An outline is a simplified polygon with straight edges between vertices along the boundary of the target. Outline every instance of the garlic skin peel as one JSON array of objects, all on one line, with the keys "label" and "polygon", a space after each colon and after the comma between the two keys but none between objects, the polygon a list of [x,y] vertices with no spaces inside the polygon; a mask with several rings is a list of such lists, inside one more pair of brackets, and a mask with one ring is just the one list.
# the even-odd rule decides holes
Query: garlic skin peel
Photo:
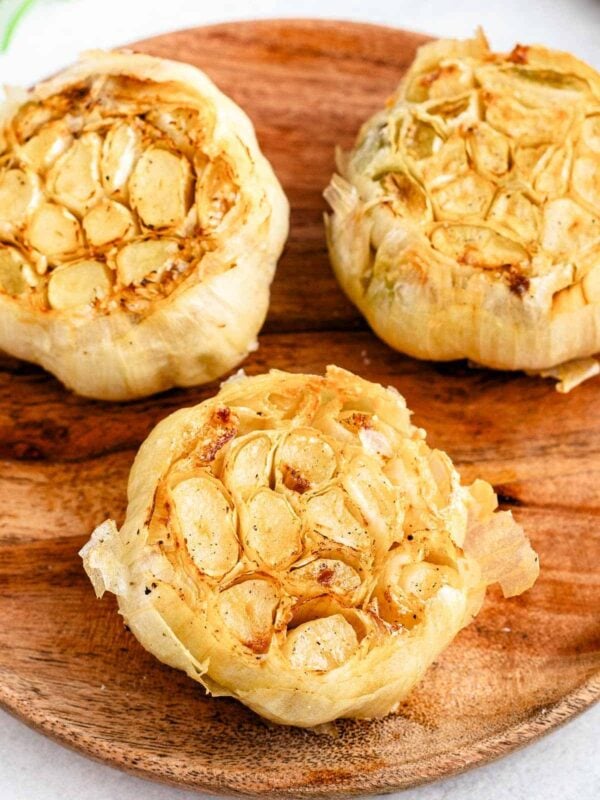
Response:
[{"label": "garlic skin peel", "polygon": [[325,194],[334,212],[326,221],[331,261],[340,284],[381,338],[393,347],[418,358],[437,360],[467,359],[494,368],[537,372],[585,358],[600,352],[600,74],[571,55],[537,46],[518,46],[509,54],[492,53],[482,33],[468,41],[441,40],[423,46],[387,107],[365,123],[351,152],[338,157],[338,170]]},{"label": "garlic skin peel", "polygon": [[233,696],[270,721],[309,728],[341,717],[374,718],[391,712],[423,676],[429,665],[480,609],[487,584],[498,581],[507,597],[522,593],[534,583],[539,571],[537,558],[522,530],[507,512],[495,512],[497,498],[488,484],[480,480],[465,488],[446,453],[429,448],[422,430],[413,426],[403,398],[392,388],[386,389],[336,367],[328,367],[325,377],[277,372],[227,382],[214,398],[169,416],[156,427],[140,449],[129,478],[127,517],[120,531],[111,519],[99,526],[81,552],[87,572],[99,597],[107,590],[117,595],[121,615],[143,646],[163,662],[183,670],[212,694]]},{"label": "garlic skin peel", "polygon": [[190,65],[129,52],[90,52],[70,68],[28,92],[11,91],[0,113],[0,350],[41,365],[80,395],[109,400],[128,400],[176,386],[188,386],[212,380],[238,364],[253,347],[267,311],[270,286],[288,231],[288,202],[270,166],[259,150],[252,124],[245,114],[200,71]]}]

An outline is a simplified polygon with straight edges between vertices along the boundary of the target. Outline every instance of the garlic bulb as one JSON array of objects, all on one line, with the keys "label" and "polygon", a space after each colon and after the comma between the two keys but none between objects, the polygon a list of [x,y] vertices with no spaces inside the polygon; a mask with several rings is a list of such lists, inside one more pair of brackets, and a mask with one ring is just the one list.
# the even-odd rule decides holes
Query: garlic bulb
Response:
[{"label": "garlic bulb", "polygon": [[465,488],[447,455],[426,445],[424,431],[413,426],[403,398],[392,388],[386,389],[333,366],[324,377],[278,372],[227,381],[216,397],[171,415],[157,426],[140,449],[130,475],[127,516],[120,531],[111,519],[99,526],[80,554],[98,596],[109,590],[117,595],[121,613],[141,644],[163,662],[183,670],[215,695],[231,695],[274,723],[311,727],[342,717],[371,718],[388,714],[403,699],[438,655],[479,610],[487,584],[498,581],[507,597],[530,588],[538,574],[537,557],[509,512],[494,513],[497,497],[483,480]]},{"label": "garlic bulb", "polygon": [[0,349],[44,366],[75,392],[92,397],[124,401],[175,386],[188,386],[216,378],[240,362],[252,347],[267,310],[270,284],[288,229],[288,203],[270,167],[259,150],[252,125],[244,113],[195,67],[139,54],[91,52],[65,72],[25,93],[12,92],[0,113]]},{"label": "garlic bulb", "polygon": [[[353,151],[339,159],[339,171],[325,193],[334,213],[327,222],[331,260],[341,285],[381,338],[397,349],[419,358],[441,360],[465,358],[494,368],[542,371],[600,352],[600,74],[566,53],[519,45],[509,54],[492,54],[482,34],[469,41],[439,41],[423,46],[388,106],[364,124]],[[595,372],[576,363],[560,373],[578,374],[580,380]]]}]

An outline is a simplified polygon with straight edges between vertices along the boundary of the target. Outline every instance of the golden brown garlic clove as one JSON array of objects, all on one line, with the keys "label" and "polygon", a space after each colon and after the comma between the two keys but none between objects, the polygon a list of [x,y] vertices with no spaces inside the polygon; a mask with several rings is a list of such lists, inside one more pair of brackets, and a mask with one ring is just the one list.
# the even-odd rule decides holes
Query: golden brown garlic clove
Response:
[{"label": "golden brown garlic clove", "polygon": [[44,202],[34,213],[29,226],[28,240],[30,245],[44,255],[53,263],[58,263],[82,248],[83,241],[82,233],[79,222],[75,216],[63,207],[54,203]]},{"label": "golden brown garlic clove", "polygon": [[123,122],[110,129],[103,142],[101,168],[101,176],[104,188],[106,192],[124,201],[128,201],[128,183],[135,164],[141,153],[141,138],[137,129],[131,124]]},{"label": "golden brown garlic clove", "polygon": [[61,266],[53,271],[48,282],[48,301],[51,308],[61,311],[92,305],[96,301],[101,300],[109,295],[112,285],[112,278],[110,270],[101,262],[87,259]]},{"label": "golden brown garlic clove", "polygon": [[288,633],[284,650],[293,668],[297,669],[315,671],[325,671],[333,669],[347,661],[358,648],[358,642],[355,630],[342,615],[337,614],[329,617],[320,618],[304,623],[293,629]]},{"label": "golden brown garlic clove", "polygon": [[175,239],[142,239],[125,245],[119,252],[116,258],[117,270],[120,282],[125,286],[142,283],[146,279],[150,278],[158,280],[164,272],[172,266],[179,252],[178,244]]},{"label": "golden brown garlic clove", "polygon": [[98,204],[91,208],[82,220],[82,226],[88,242],[95,247],[101,247],[109,243],[129,238],[135,231],[135,222],[129,209],[120,203],[103,198]]},{"label": "golden brown garlic clove", "polygon": [[224,590],[218,597],[218,607],[220,615],[228,628],[241,643],[251,651],[261,654],[267,652],[273,635],[275,614],[279,600],[279,594],[271,582],[263,579],[249,579]]},{"label": "golden brown garlic clove", "polygon": [[242,537],[249,554],[268,567],[275,569],[282,569],[290,565],[302,552],[301,523],[286,497],[267,488],[259,488],[244,504],[241,513]]},{"label": "golden brown garlic clove", "polygon": [[152,229],[173,228],[182,225],[189,207],[192,184],[191,168],[187,159],[176,155],[167,150],[152,146],[144,152],[137,162],[129,183],[129,190],[132,206],[136,211],[145,226]]},{"label": "golden brown garlic clove", "polygon": [[47,189],[55,201],[62,204],[71,211],[80,217],[99,201],[103,193],[100,177],[100,159],[102,140],[98,134],[91,132],[84,134],[73,143],[54,165],[47,176]]},{"label": "golden brown garlic clove", "polygon": [[179,527],[185,548],[196,566],[200,571],[213,578],[221,578],[237,564],[239,546],[236,535],[236,517],[232,505],[217,482],[208,476],[198,476],[180,482],[171,490]]}]

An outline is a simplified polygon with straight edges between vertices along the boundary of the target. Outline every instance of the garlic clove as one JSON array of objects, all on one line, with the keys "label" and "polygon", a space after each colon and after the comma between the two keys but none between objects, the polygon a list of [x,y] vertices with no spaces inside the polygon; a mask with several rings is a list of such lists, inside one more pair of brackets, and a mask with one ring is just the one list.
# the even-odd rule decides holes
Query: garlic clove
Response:
[{"label": "garlic clove", "polygon": [[288,633],[284,650],[293,668],[314,671],[328,671],[334,669],[347,661],[358,649],[358,639],[355,631],[351,624],[340,614],[319,618],[302,624]]},{"label": "garlic clove", "polygon": [[132,207],[136,210],[143,224],[151,229],[172,228],[183,224],[191,202],[192,180],[191,168],[188,160],[169,151],[158,147],[150,147],[139,158],[129,182],[129,188]]},{"label": "garlic clove", "polygon": [[276,454],[276,467],[279,474],[279,480],[291,491],[301,494],[310,488],[315,489],[332,477],[336,469],[337,460],[336,455],[331,445],[316,430],[298,428],[290,432],[279,447]]},{"label": "garlic clove", "polygon": [[281,569],[290,565],[302,552],[301,522],[285,497],[267,488],[260,488],[244,504],[241,522],[242,526],[242,538],[250,553],[262,564],[274,569]]},{"label": "garlic clove", "polygon": [[478,172],[492,177],[505,175],[509,171],[510,159],[510,146],[505,137],[484,121],[481,121],[470,127],[467,146],[471,154]]},{"label": "garlic clove", "polygon": [[147,279],[160,279],[161,275],[173,264],[179,252],[179,247],[176,240],[163,238],[157,239],[138,240],[124,246],[119,252],[116,258],[118,276],[121,283],[125,286],[138,284]]},{"label": "garlic clove", "polygon": [[235,516],[234,510],[217,482],[211,478],[200,476],[181,481],[172,490],[176,514],[187,552],[198,569],[210,577],[221,578],[235,566],[238,559],[239,547],[236,535]]},{"label": "garlic clove", "polygon": [[135,232],[135,222],[131,213],[127,207],[117,202],[104,198],[91,209],[82,220],[82,224],[87,240],[92,246],[101,247],[111,242],[130,238]]},{"label": "garlic clove", "polygon": [[31,173],[22,169],[14,168],[0,174],[0,228],[11,228],[24,225],[28,216],[35,207],[40,194],[36,177]]},{"label": "garlic clove", "polygon": [[57,267],[51,274],[48,284],[48,301],[52,309],[61,310],[67,310],[89,305],[108,296],[112,287],[111,271],[102,262],[87,259]]},{"label": "garlic clove", "polygon": [[600,211],[600,163],[597,158],[580,158],[576,160],[573,166],[572,179],[573,190],[584,202],[589,204],[595,211]]},{"label": "garlic clove", "polygon": [[438,219],[462,219],[470,217],[484,217],[490,205],[495,192],[494,184],[472,171],[444,184],[432,192],[432,199]]},{"label": "garlic clove", "polygon": [[244,437],[240,437],[237,446],[231,451],[226,460],[223,472],[223,480],[230,491],[242,494],[252,491],[259,487],[268,486],[269,482],[270,465],[272,448],[272,442],[268,435],[259,433],[252,433]]},{"label": "garlic clove", "polygon": [[532,243],[538,240],[541,223],[541,214],[538,207],[528,198],[526,194],[516,189],[506,189],[500,191],[495,198],[487,218],[493,222],[501,225],[514,233],[524,244]]},{"label": "garlic clove", "polygon": [[372,541],[369,533],[352,513],[346,504],[346,495],[341,487],[333,487],[323,492],[313,495],[307,500],[305,514],[308,529],[331,541],[351,548],[357,551],[370,552]]},{"label": "garlic clove", "polygon": [[510,265],[526,265],[528,261],[527,251],[515,241],[494,231],[493,229],[482,226],[454,224],[436,226],[431,238],[433,246],[442,253],[453,258],[457,261],[465,264],[492,269]]},{"label": "garlic clove", "polygon": [[218,157],[204,168],[196,182],[195,199],[200,229],[207,234],[214,234],[223,222],[226,216],[236,203],[239,195],[239,191],[232,165],[225,161],[222,157]]},{"label": "garlic clove", "polygon": [[100,178],[100,156],[102,145],[102,141],[99,135],[93,132],[87,132],[77,139],[55,164],[50,171],[47,178],[47,188],[56,201],[66,206],[69,210],[78,215],[83,215],[94,205],[98,202],[103,193]]},{"label": "garlic clove", "polygon": [[81,248],[83,241],[81,229],[77,218],[62,206],[49,202],[45,202],[40,205],[33,215],[29,224],[28,237],[30,245],[50,259],[57,258],[71,254]]},{"label": "garlic clove", "polygon": [[421,218],[423,222],[429,221],[433,217],[428,199],[425,193],[415,180],[406,173],[402,172],[393,172],[387,174],[381,183],[387,197],[390,201],[396,214],[403,216],[412,217],[416,216]]},{"label": "garlic clove", "polygon": [[72,142],[72,136],[66,124],[62,121],[57,121],[46,126],[37,134],[31,138],[17,151],[21,160],[33,170],[39,173],[43,173],[50,168],[59,157],[65,152]]},{"label": "garlic clove", "polygon": [[575,201],[569,198],[561,198],[550,202],[544,206],[541,239],[542,248],[554,256],[567,256],[581,248],[596,244],[600,236],[600,219],[581,208]]},{"label": "garlic clove", "polygon": [[0,246],[0,291],[13,296],[17,296],[26,292],[37,284],[37,279],[33,270],[26,260],[15,248],[7,246]]},{"label": "garlic clove", "polygon": [[279,602],[279,594],[270,581],[258,579],[249,579],[222,591],[218,597],[218,607],[219,613],[227,627],[244,646],[256,653],[262,654],[268,651],[273,634],[275,613]]},{"label": "garlic clove", "polygon": [[103,143],[102,149],[101,172],[102,183],[106,192],[123,200],[128,200],[127,186],[134,166],[141,153],[141,139],[138,131],[133,125],[126,123],[120,123],[109,130]]}]

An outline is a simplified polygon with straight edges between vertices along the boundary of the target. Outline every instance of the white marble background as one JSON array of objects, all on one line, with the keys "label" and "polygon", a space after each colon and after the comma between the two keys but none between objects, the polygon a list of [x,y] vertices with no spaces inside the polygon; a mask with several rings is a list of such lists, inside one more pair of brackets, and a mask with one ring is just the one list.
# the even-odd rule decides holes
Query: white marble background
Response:
[{"label": "white marble background", "polygon": [[[465,36],[481,23],[495,47],[510,48],[516,41],[537,42],[572,51],[600,68],[600,0],[493,0],[487,3],[476,0],[293,0],[286,2],[275,0],[222,0],[214,3],[192,0],[42,0],[22,21],[8,53],[0,56],[0,83],[29,84],[71,62],[82,49],[108,47],[178,28],[242,18],[315,16],[376,22],[439,35]],[[600,705],[538,742],[495,763],[431,785],[393,796],[405,800],[600,800]],[[138,800],[199,800],[200,795],[149,783],[93,762],[58,746],[0,711],[0,800]],[[4,5],[14,0],[0,0],[0,14]]]}]

